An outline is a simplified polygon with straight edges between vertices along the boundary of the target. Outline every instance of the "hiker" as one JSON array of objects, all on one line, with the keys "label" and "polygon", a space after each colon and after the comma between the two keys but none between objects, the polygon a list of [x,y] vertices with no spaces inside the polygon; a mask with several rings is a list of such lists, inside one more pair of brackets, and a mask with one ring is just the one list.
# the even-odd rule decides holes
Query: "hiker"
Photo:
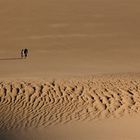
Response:
[{"label": "hiker", "polygon": [[22,49],[21,52],[21,58],[27,58],[28,54],[28,49],[26,48],[24,49]]},{"label": "hiker", "polygon": [[26,58],[28,55],[28,49],[26,47],[24,50],[24,57]]},{"label": "hiker", "polygon": [[25,57],[24,56],[24,49],[22,49],[21,52],[21,58]]}]

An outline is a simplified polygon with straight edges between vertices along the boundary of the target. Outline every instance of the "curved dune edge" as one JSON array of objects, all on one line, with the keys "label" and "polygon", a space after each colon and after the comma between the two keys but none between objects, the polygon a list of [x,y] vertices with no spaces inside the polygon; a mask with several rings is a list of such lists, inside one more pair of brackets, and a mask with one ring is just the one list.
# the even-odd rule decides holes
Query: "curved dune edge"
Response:
[{"label": "curved dune edge", "polygon": [[115,76],[106,76],[102,77],[95,77],[84,79],[63,80],[41,81],[5,81],[1,81],[0,84],[0,128],[1,132],[6,130],[28,128],[41,127],[45,127],[74,122],[81,121],[92,121],[109,118],[119,118],[126,115],[130,115],[137,114],[140,110],[140,78],[137,76],[119,76],[121,77]]}]

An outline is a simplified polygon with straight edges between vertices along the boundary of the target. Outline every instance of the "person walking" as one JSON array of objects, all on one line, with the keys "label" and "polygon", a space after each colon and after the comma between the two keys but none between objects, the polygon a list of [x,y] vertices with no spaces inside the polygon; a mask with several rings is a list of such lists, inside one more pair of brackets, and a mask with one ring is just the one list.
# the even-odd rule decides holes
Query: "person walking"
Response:
[{"label": "person walking", "polygon": [[24,49],[22,49],[21,52],[21,58],[25,57],[24,56]]},{"label": "person walking", "polygon": [[26,47],[24,50],[24,58],[27,58],[28,56],[28,49]]},{"label": "person walking", "polygon": [[21,58],[24,59],[22,58],[27,58],[28,56],[28,49],[26,48],[24,49],[22,49],[21,52]]}]

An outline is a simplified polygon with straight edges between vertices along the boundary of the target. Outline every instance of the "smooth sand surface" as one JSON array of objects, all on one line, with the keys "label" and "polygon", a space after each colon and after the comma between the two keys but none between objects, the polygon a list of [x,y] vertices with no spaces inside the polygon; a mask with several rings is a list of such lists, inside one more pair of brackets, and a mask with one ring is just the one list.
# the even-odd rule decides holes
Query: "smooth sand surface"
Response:
[{"label": "smooth sand surface", "polygon": [[[0,3],[0,140],[22,140],[26,139],[39,140],[110,140],[139,140],[140,118],[139,112],[140,108],[140,53],[140,32],[139,27],[140,23],[139,14],[140,16],[139,0],[58,0],[1,0]],[[29,48],[29,58],[25,59],[20,59],[20,50],[23,48]]]},{"label": "smooth sand surface", "polygon": [[[139,60],[140,56],[140,44],[139,33],[140,35],[139,27],[140,23],[139,16],[140,11],[139,6],[140,2],[137,0],[130,1],[130,0],[68,0],[19,0],[0,0],[0,20],[1,18],[0,27],[0,77],[46,77],[50,75],[70,75],[98,73],[123,72],[139,72],[140,66]],[[28,61],[8,59],[13,58],[18,58],[20,55],[20,48],[28,48],[30,52],[29,54],[30,58]]]},{"label": "smooth sand surface", "polygon": [[126,117],[123,119],[101,121],[96,123],[87,123],[68,125],[58,126],[54,127],[50,127],[46,129],[34,129],[22,131],[18,130],[14,131],[10,131],[5,135],[1,136],[1,139],[8,140],[17,140],[21,139],[34,140],[77,140],[113,140],[139,140],[140,135],[139,130],[140,121],[140,117],[130,118],[126,118]]}]

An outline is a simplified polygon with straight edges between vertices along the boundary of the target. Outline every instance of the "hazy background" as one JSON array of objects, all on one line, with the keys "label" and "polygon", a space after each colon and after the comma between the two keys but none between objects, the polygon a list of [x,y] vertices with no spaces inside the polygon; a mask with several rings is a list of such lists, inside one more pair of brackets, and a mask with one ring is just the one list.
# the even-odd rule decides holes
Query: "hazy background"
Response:
[{"label": "hazy background", "polygon": [[[24,76],[41,76],[43,77],[48,75],[81,74],[123,72],[139,72],[140,64],[140,17],[139,19],[140,12],[140,7],[139,9],[140,2],[136,0],[67,0],[5,0],[1,0],[0,3],[0,77],[18,76]],[[20,49],[25,47],[29,49],[30,53],[30,58],[27,60],[2,60],[6,58],[14,58],[20,56]]]}]

